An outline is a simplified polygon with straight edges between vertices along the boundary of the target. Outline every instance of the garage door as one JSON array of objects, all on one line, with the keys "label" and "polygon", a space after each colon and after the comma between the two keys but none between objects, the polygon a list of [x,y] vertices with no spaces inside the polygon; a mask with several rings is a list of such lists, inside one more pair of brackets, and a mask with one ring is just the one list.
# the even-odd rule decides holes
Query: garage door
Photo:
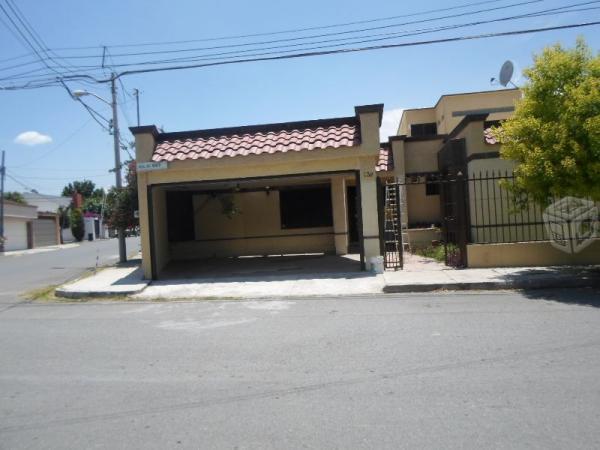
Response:
[{"label": "garage door", "polygon": [[24,220],[5,218],[5,235],[7,239],[5,246],[5,251],[23,250],[28,248],[27,235],[27,222]]},{"label": "garage door", "polygon": [[57,239],[56,226],[56,221],[52,218],[47,219],[45,218],[39,218],[33,221],[34,248],[35,247],[54,245],[58,245]]}]

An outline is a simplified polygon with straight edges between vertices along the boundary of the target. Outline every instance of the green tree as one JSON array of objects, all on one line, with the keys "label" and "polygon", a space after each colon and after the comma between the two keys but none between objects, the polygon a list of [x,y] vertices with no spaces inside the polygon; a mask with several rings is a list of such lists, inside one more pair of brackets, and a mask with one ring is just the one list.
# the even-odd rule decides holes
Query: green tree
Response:
[{"label": "green tree", "polygon": [[75,191],[81,194],[84,199],[89,198],[94,196],[95,188],[95,183],[90,180],[85,179],[80,181],[74,181],[65,186],[62,191],[62,196],[71,197]]},{"label": "green tree", "polygon": [[574,49],[566,49],[558,44],[543,50],[541,54],[534,56],[534,65],[523,72],[527,80],[523,90],[523,99],[518,102],[514,115],[493,131],[502,144],[501,157],[518,162],[515,172],[515,194],[527,193],[535,200],[543,204],[548,202],[553,197],[571,196],[588,197],[600,201],[600,55],[594,56],[583,40],[579,39]]},{"label": "green tree", "polygon": [[4,195],[4,199],[12,201],[17,203],[26,205],[27,203],[25,199],[21,193],[14,191],[16,192],[5,192]]},{"label": "green tree", "polygon": [[135,212],[138,208],[137,174],[135,161],[129,161],[123,164],[127,166],[125,179],[126,185],[120,189],[114,187],[110,189],[106,199],[106,216],[108,224],[111,228],[122,228],[127,229],[139,226],[139,221],[135,216]]},{"label": "green tree", "polygon": [[83,211],[79,208],[72,208],[70,217],[71,231],[74,238],[78,241],[82,241],[85,233]]}]

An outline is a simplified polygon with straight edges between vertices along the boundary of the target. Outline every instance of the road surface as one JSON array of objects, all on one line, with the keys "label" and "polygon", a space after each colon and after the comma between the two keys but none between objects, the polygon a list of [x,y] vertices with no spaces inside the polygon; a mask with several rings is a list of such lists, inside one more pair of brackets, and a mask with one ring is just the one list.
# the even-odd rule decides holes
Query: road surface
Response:
[{"label": "road surface", "polygon": [[0,447],[5,449],[80,448],[132,449],[203,448],[344,448],[590,449],[600,447],[600,293],[591,290],[393,295],[379,297],[259,301],[143,303],[101,302],[63,304],[21,303],[0,313]]},{"label": "road surface", "polygon": [[[79,276],[87,270],[96,266],[110,264],[118,261],[118,244],[116,239],[85,241],[76,246],[45,251],[43,247],[39,253],[26,253],[15,255],[0,255],[0,310],[13,306],[15,302],[22,301],[20,297],[23,293],[53,285],[57,285]],[[128,255],[138,253],[140,249],[139,237],[127,238],[126,242]]]}]

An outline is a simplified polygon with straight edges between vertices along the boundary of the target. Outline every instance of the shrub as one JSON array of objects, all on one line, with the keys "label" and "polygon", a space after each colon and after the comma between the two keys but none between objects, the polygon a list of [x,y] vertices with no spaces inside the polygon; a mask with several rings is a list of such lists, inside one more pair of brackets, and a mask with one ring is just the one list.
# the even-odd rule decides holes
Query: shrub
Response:
[{"label": "shrub", "polygon": [[71,231],[74,238],[78,241],[82,241],[85,233],[85,230],[83,214],[80,208],[74,208],[71,212],[70,219],[71,227]]}]

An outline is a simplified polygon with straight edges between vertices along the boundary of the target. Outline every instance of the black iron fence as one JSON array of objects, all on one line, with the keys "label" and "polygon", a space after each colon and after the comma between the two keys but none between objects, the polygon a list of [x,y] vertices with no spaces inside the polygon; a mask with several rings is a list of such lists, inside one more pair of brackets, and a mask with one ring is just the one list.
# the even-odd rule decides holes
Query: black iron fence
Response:
[{"label": "black iron fence", "polygon": [[511,188],[515,182],[514,174],[507,171],[487,171],[471,174],[465,181],[468,186],[468,202],[469,243],[508,243],[552,240],[567,245],[577,245],[586,240],[600,237],[600,227],[599,218],[600,204],[588,198],[565,197],[549,199],[546,205],[542,205],[523,195],[517,196]]}]

